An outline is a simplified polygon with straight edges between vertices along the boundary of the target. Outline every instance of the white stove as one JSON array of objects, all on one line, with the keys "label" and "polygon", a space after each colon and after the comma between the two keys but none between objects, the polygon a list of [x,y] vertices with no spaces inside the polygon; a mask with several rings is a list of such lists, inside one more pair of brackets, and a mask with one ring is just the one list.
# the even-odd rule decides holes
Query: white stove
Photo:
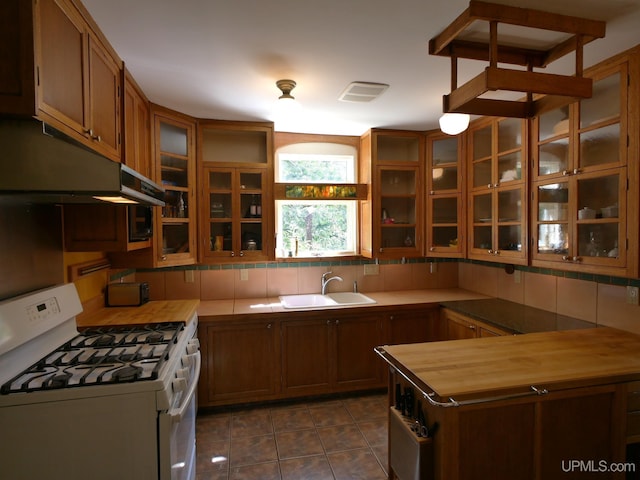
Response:
[{"label": "white stove", "polygon": [[93,329],[77,332],[75,316],[83,310],[73,283],[39,291],[0,303],[0,423],[2,427],[0,458],[3,474],[13,479],[83,479],[87,478],[108,479],[193,480],[195,476],[195,395],[200,369],[200,354],[196,337],[197,316],[189,321]]}]

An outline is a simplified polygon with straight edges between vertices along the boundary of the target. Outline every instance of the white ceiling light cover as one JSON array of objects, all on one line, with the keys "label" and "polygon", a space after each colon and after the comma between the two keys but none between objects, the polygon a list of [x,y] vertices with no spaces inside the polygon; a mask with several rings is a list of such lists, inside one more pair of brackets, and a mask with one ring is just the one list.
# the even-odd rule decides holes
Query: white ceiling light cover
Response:
[{"label": "white ceiling light cover", "polygon": [[339,101],[362,103],[370,102],[380,96],[390,85],[370,82],[351,82],[339,96]]}]

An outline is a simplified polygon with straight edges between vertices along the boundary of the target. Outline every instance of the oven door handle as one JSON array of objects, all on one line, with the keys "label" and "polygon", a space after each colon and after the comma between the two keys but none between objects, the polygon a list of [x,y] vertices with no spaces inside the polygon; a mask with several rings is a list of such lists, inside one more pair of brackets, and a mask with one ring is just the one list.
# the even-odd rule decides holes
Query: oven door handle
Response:
[{"label": "oven door handle", "polygon": [[187,392],[183,397],[181,404],[178,407],[171,409],[167,412],[173,423],[178,422],[182,420],[182,417],[189,406],[192,397],[195,393],[198,383],[201,367],[201,354],[199,350],[196,353],[192,354],[195,358],[196,361],[195,366],[194,373],[191,377],[192,381]]}]

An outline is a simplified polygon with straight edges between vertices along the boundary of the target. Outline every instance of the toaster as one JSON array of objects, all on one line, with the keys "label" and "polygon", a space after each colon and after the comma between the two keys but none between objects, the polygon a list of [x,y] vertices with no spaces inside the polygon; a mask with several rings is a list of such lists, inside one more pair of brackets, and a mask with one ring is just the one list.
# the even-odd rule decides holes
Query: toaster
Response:
[{"label": "toaster", "polygon": [[147,282],[128,282],[124,283],[111,283],[107,285],[105,301],[107,307],[126,306],[139,306],[149,301],[149,286]]}]

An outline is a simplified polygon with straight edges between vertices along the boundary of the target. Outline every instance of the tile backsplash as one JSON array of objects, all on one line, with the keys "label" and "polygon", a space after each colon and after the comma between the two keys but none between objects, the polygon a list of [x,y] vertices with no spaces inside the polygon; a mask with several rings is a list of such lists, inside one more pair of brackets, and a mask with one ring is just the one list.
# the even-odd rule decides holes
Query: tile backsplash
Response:
[{"label": "tile backsplash", "polygon": [[480,264],[459,262],[459,287],[492,296],[596,323],[600,326],[610,326],[640,334],[640,306],[626,304],[626,285],[619,285],[592,280],[588,280],[547,273],[541,273],[525,270],[517,270],[509,275],[504,269]]},{"label": "tile backsplash", "polygon": [[344,280],[331,282],[328,287],[328,291],[353,291],[355,281],[360,292],[370,292],[438,288],[452,288],[458,285],[458,262],[444,262],[434,263],[435,268],[428,262],[390,263],[380,264],[378,274],[366,276],[364,264],[332,264],[328,262],[319,265],[271,264],[251,264],[230,268],[179,270],[154,270],[136,272],[136,280],[149,282],[151,299],[199,298],[203,300],[216,300],[240,298],[266,298],[286,294],[311,293],[319,293],[321,288],[321,277],[324,272],[331,271],[333,275],[339,276]]},{"label": "tile backsplash", "polygon": [[[407,263],[388,262],[378,265],[379,274],[365,275],[365,264],[357,262],[288,263],[273,263],[221,266],[204,269],[164,269],[139,271],[135,273],[136,280],[149,282],[151,300],[194,298],[205,300],[219,300],[249,298],[267,298],[285,294],[320,293],[320,278],[324,272],[331,271],[342,278],[342,282],[334,281],[329,284],[328,291],[352,291],[356,281],[359,292],[373,292],[457,287],[596,323],[602,326],[611,326],[640,334],[640,307],[626,303],[626,284],[610,277],[587,279],[561,272],[539,272],[534,269],[517,269],[510,274],[500,265],[461,261],[430,262],[426,261],[412,261]],[[637,284],[637,280],[629,280],[630,284]]]}]

